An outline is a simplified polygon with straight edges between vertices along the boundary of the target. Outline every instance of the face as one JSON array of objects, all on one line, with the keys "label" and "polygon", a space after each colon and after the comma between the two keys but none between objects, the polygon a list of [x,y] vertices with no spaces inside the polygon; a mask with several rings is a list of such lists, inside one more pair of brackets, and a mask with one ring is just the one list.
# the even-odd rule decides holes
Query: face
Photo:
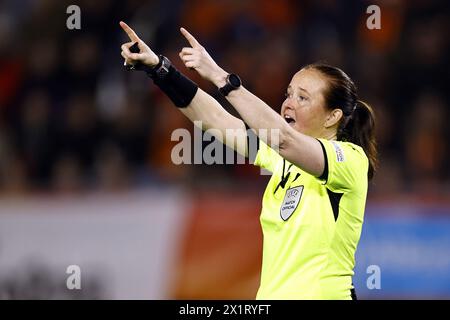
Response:
[{"label": "face", "polygon": [[282,105],[281,112],[281,116],[288,122],[291,127],[304,134],[318,138],[323,136],[326,129],[324,125],[329,112],[325,106],[325,101],[323,93],[327,85],[325,78],[317,71],[313,69],[302,69],[294,75],[288,87],[285,100]]}]

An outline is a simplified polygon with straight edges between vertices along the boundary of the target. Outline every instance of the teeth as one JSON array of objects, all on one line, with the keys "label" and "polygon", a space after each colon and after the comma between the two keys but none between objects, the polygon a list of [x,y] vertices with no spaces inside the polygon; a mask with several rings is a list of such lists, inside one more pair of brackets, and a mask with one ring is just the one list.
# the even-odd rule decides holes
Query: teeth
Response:
[{"label": "teeth", "polygon": [[296,121],[291,117],[289,115],[285,115],[284,117],[285,119],[288,123],[292,123]]}]

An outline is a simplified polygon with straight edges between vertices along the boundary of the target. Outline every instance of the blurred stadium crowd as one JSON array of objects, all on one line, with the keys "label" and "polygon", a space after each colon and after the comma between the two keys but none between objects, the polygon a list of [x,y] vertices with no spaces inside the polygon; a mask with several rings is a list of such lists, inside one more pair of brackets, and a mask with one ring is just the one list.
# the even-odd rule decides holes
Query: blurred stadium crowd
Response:
[{"label": "blurred stadium crowd", "polygon": [[[370,194],[384,196],[409,193],[425,195],[447,195],[450,190],[450,157],[448,120],[450,95],[448,88],[449,52],[448,40],[449,20],[445,12],[446,2],[430,1],[319,1],[261,0],[255,1],[221,0],[113,1],[3,0],[0,5],[0,195],[22,194],[33,192],[84,192],[92,190],[120,190],[155,184],[203,184],[261,186],[259,171],[249,165],[172,165],[171,149],[177,142],[171,141],[171,132],[177,128],[192,128],[191,124],[143,74],[125,72],[119,46],[127,39],[117,23],[121,20],[127,21],[155,51],[167,55],[178,67],[226,105],[211,85],[199,79],[195,72],[184,69],[178,57],[179,50],[187,45],[177,28],[184,26],[196,36],[224,69],[239,74],[248,88],[278,111],[291,76],[303,65],[317,61],[324,61],[342,68],[356,81],[362,99],[373,105],[378,117],[378,136],[381,165]],[[375,3],[381,6],[382,30],[369,30],[366,26],[366,6]],[[66,7],[75,3],[81,7],[81,30],[66,29]]]}]

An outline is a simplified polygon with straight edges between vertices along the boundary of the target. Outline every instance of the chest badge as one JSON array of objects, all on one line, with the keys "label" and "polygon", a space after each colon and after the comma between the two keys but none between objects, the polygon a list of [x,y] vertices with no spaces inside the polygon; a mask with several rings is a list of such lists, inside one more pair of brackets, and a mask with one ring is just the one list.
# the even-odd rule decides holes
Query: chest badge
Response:
[{"label": "chest badge", "polygon": [[303,192],[304,186],[296,186],[298,187],[291,188],[287,190],[280,209],[280,214],[281,218],[285,221],[288,220],[293,213],[296,209],[300,201]]}]

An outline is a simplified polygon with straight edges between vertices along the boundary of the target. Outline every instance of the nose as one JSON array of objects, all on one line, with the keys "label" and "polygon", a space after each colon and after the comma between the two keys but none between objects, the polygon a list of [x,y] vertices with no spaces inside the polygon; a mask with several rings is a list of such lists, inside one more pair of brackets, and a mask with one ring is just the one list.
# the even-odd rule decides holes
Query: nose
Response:
[{"label": "nose", "polygon": [[284,101],[283,100],[282,108],[283,110],[287,108],[292,109],[294,109],[293,102],[291,98],[290,97],[286,97]]}]

